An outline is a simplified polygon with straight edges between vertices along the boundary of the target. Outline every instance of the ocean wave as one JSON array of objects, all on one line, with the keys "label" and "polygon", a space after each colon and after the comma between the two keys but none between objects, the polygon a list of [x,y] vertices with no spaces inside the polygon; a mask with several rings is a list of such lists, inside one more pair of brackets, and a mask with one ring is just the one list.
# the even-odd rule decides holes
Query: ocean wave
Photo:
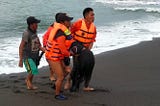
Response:
[{"label": "ocean wave", "polygon": [[140,12],[152,13],[156,13],[160,14],[160,1],[158,0],[147,0],[149,1],[143,0],[95,0],[95,2],[98,2],[103,4],[107,6],[110,5],[110,7],[111,7],[115,10],[125,11]]},{"label": "ocean wave", "polygon": [[[160,20],[155,21],[151,22],[150,20],[144,22],[140,21],[136,21],[130,20],[132,21],[124,21],[116,23],[111,24],[113,25],[101,26],[97,26],[97,36],[95,44],[94,42],[93,52],[94,54],[98,54],[104,52],[121,48],[133,45],[146,40],[151,40],[153,36],[154,37],[160,37],[160,32],[158,27],[156,26],[160,26]],[[19,58],[18,53],[18,48],[21,38],[11,37],[13,38],[4,38],[4,40],[1,39],[0,48],[1,48],[0,51],[1,54],[0,59],[0,74],[6,73],[5,74],[21,72],[25,72],[25,68],[20,68],[16,65],[18,65]],[[39,68],[48,65],[44,56],[43,56],[41,60]],[[43,33],[39,33],[41,34],[38,34],[41,41],[42,43],[42,37]]]},{"label": "ocean wave", "polygon": [[131,6],[136,5],[160,5],[160,1],[158,0],[146,0],[148,1],[144,0],[95,0],[95,2],[99,2],[105,4],[119,5]]},{"label": "ocean wave", "polygon": [[160,8],[150,8],[136,7],[118,7],[114,8],[115,10],[126,11],[139,12],[152,13],[160,14]]},{"label": "ocean wave", "polygon": [[148,20],[148,22],[136,21],[131,21],[133,20],[129,21],[114,23],[114,25],[112,26],[101,26],[97,28],[97,36],[95,44],[94,42],[93,50],[94,54],[98,54],[104,52],[121,48],[134,45],[142,41],[149,41],[156,37],[160,37],[160,33],[159,28],[156,27],[160,25],[160,21],[156,20],[158,21],[151,22],[151,20]]},{"label": "ocean wave", "polygon": [[[139,1],[131,0],[96,0],[93,2],[96,2],[106,8],[107,10],[110,9],[110,12],[109,10],[108,14],[112,13],[111,15],[111,17],[113,13],[114,14],[118,17],[122,17],[125,16],[124,20],[125,18],[126,20],[128,16],[129,17],[133,19],[135,17],[136,19],[139,15],[141,19],[142,18],[147,18],[148,16],[153,17],[159,17],[160,15],[160,1],[158,2],[156,2],[156,0],[148,2],[149,0],[148,1],[144,1],[140,0]],[[121,15],[124,14],[123,16]],[[120,20],[119,18],[118,21]]]}]

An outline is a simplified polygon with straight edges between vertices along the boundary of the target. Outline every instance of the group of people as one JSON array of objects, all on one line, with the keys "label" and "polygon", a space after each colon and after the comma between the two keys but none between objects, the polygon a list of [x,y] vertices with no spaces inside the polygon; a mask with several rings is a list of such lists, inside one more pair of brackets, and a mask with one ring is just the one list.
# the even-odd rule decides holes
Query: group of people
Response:
[{"label": "group of people", "polygon": [[[56,82],[54,83],[55,93],[55,98],[59,100],[64,100],[68,98],[62,94],[61,91],[63,82],[66,77],[66,82],[64,86],[64,89],[70,89],[71,92],[75,92],[75,91],[79,90],[80,83],[84,81],[84,86],[83,90],[86,91],[92,91],[95,89],[88,86],[91,78],[92,72],[94,65],[94,57],[92,52],[91,49],[95,41],[96,35],[96,28],[93,22],[94,22],[94,11],[92,8],[88,7],[83,10],[83,16],[84,18],[79,19],[72,24],[70,23],[73,19],[73,17],[69,17],[66,13],[57,13],[55,16],[55,20],[56,20],[47,30],[43,37],[43,46],[42,46],[38,37],[37,34],[38,23],[41,21],[32,16],[28,17],[27,20],[28,28],[24,32],[22,36],[22,39],[19,48],[19,67],[23,67],[23,63],[28,73],[28,74],[25,81],[26,81],[27,89],[34,90],[38,88],[32,84],[34,83],[32,83],[34,75],[38,74],[38,70],[37,67],[39,64],[39,53],[40,49],[44,54],[45,52],[45,56],[50,68],[50,77],[49,77],[52,82]],[[70,56],[73,56],[73,68],[70,67]]]}]

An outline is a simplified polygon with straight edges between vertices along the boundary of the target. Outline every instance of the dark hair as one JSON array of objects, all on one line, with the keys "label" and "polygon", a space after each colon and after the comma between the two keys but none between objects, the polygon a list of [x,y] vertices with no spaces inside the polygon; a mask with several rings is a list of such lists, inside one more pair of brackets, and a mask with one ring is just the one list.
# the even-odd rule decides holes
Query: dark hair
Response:
[{"label": "dark hair", "polygon": [[56,22],[58,22],[59,24],[58,15],[63,14],[60,12],[56,14],[55,17]]},{"label": "dark hair", "polygon": [[83,17],[85,18],[86,15],[91,11],[93,11],[93,9],[89,7],[88,7],[84,9],[83,12]]},{"label": "dark hair", "polygon": [[55,16],[56,22],[61,23],[59,22],[70,21],[74,18],[72,17],[70,17],[66,14],[68,13],[57,13]]},{"label": "dark hair", "polygon": [[34,16],[30,16],[26,19],[28,26],[29,26],[34,23],[40,23],[40,20],[35,18]]}]

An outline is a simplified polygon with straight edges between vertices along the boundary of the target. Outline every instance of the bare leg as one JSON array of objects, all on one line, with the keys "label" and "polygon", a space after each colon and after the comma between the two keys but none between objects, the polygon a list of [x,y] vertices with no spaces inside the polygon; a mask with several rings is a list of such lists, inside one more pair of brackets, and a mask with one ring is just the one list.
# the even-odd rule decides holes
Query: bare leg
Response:
[{"label": "bare leg", "polygon": [[56,87],[55,94],[58,95],[60,94],[60,89],[61,91],[62,84],[64,77],[64,72],[63,74],[64,70],[63,72],[63,66],[61,62],[62,61],[53,61],[49,60],[49,63],[52,69],[54,69],[54,71],[57,77],[56,84],[55,82]]},{"label": "bare leg", "polygon": [[64,89],[66,90],[70,89],[71,85],[71,81],[70,72],[66,77],[66,83],[65,81]]},{"label": "bare leg", "polygon": [[32,90],[38,89],[37,88],[35,85],[34,87],[32,83],[34,75],[30,73],[29,73],[25,81],[27,86],[27,89]]},{"label": "bare leg", "polygon": [[47,60],[48,64],[49,64],[50,72],[50,78],[49,76],[50,81],[55,81],[56,79],[54,75],[55,74],[54,69],[52,69],[49,63],[49,60]]},{"label": "bare leg", "polygon": [[55,74],[54,70],[50,68],[50,81],[55,81],[56,79],[54,75]]}]

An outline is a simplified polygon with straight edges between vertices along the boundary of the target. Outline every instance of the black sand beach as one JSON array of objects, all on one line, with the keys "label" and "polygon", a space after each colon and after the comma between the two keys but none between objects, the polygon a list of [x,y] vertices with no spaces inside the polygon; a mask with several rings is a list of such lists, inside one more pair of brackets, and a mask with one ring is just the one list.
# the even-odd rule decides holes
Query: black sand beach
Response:
[{"label": "black sand beach", "polygon": [[84,92],[81,90],[77,93],[70,93],[68,90],[63,92],[68,96],[68,100],[64,101],[58,101],[54,99],[54,92],[50,85],[49,78],[49,71],[48,67],[44,67],[39,70],[40,74],[35,77],[34,81],[35,85],[39,87],[39,89],[34,91],[26,89],[25,80],[26,73],[22,73],[6,75],[0,75],[0,106],[160,106],[160,99],[159,101],[160,95],[160,38],[156,38],[151,41],[142,42],[139,44],[133,46],[120,49],[103,53],[96,55],[96,63],[93,74],[91,84],[89,84],[97,90],[93,92]]}]

